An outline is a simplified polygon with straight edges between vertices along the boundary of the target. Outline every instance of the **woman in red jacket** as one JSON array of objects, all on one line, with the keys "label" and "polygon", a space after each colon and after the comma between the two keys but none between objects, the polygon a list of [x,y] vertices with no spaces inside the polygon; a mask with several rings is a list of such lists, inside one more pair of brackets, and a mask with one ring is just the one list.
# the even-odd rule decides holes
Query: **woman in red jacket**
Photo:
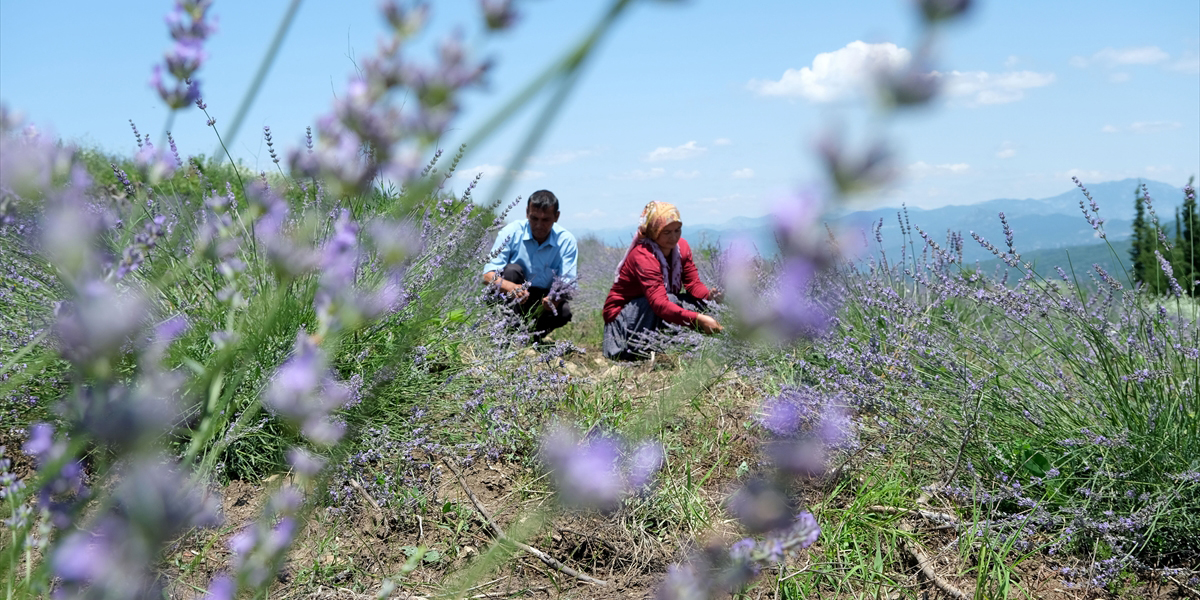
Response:
[{"label": "woman in red jacket", "polygon": [[641,355],[634,334],[658,329],[663,322],[697,327],[703,333],[718,333],[724,329],[713,317],[698,312],[711,297],[709,290],[700,280],[690,247],[681,237],[682,224],[679,211],[673,204],[651,201],[642,212],[642,220],[629,249],[618,268],[617,276],[603,307],[604,329],[603,354],[610,359],[631,359]]}]

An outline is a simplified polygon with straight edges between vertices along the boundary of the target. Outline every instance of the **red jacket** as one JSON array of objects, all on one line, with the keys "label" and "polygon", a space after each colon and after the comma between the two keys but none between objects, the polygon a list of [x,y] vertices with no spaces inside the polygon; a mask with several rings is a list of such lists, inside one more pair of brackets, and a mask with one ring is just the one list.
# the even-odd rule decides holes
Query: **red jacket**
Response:
[{"label": "red jacket", "polygon": [[[687,310],[672,302],[668,297],[660,264],[657,258],[651,250],[638,244],[629,252],[605,301],[602,312],[605,323],[612,322],[627,303],[643,296],[647,298],[654,313],[663,321],[680,325],[692,325],[699,314],[694,311]],[[680,254],[682,270],[682,286],[687,293],[700,300],[706,299],[710,292],[700,280],[689,245],[684,239],[680,239],[677,248]]]}]

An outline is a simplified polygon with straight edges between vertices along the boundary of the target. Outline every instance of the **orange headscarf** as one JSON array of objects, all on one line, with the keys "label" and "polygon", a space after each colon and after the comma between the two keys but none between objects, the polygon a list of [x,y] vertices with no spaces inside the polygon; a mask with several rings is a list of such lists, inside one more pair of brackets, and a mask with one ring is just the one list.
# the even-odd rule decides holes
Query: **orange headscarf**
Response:
[{"label": "orange headscarf", "polygon": [[674,222],[683,222],[676,206],[672,204],[664,202],[651,201],[644,208],[641,214],[642,222],[638,232],[644,237],[653,240],[661,231],[666,226]]},{"label": "orange headscarf", "polygon": [[665,202],[651,201],[644,208],[641,214],[642,222],[635,233],[629,248],[617,267],[617,277],[619,278],[620,269],[632,250],[640,244],[648,248],[658,258],[662,272],[664,285],[669,293],[678,293],[682,287],[682,265],[678,248],[673,249],[670,256],[664,256],[659,246],[654,240],[664,227],[675,222],[682,223],[680,212],[675,205]]}]

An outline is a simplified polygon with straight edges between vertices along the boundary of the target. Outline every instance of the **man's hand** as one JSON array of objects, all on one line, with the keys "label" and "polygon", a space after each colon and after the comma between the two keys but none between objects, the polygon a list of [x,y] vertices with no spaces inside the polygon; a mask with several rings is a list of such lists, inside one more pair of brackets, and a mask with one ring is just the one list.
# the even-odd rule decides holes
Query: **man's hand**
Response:
[{"label": "man's hand", "polygon": [[723,327],[711,316],[701,314],[697,316],[696,325],[700,330],[702,332],[708,334],[719,333],[723,331]]},{"label": "man's hand", "polygon": [[553,301],[547,296],[541,299],[541,304],[544,311],[551,314],[557,314],[557,307]]},{"label": "man's hand", "polygon": [[724,298],[724,290],[720,288],[712,288],[709,293],[708,300],[717,303],[722,303]]},{"label": "man's hand", "polygon": [[524,286],[501,278],[497,272],[489,272],[484,275],[484,279],[485,283],[498,286],[502,292],[513,297],[518,301],[523,303],[529,295],[527,288]]}]

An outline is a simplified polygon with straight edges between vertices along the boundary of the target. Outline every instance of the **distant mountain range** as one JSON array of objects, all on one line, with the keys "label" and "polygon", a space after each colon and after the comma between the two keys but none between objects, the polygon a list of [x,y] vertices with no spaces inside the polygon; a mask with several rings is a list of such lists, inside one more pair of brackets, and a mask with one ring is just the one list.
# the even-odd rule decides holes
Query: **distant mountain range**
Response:
[{"label": "distant mountain range", "polygon": [[[1040,199],[994,199],[970,205],[956,205],[930,209],[908,208],[907,217],[918,243],[916,227],[923,230],[944,247],[948,231],[958,231],[964,235],[964,259],[968,262],[989,260],[995,258],[969,236],[974,230],[996,246],[1004,247],[1004,234],[997,214],[1003,211],[1014,233],[1014,246],[1023,256],[1034,251],[1103,244],[1080,210],[1080,200],[1087,201],[1077,188],[1052,197]],[[1182,189],[1158,181],[1128,179],[1089,185],[1088,190],[1099,206],[1108,240],[1112,243],[1130,238],[1136,188],[1145,183],[1163,224],[1173,221],[1175,207],[1182,203]],[[738,236],[750,239],[764,256],[776,253],[771,216],[756,217],[737,217],[718,225],[684,227],[684,236],[694,246],[705,243],[724,243]],[[883,246],[890,256],[899,250],[901,240],[898,216],[900,208],[892,207],[848,213],[831,219],[828,223],[837,229],[862,230],[874,247],[873,226],[882,219]],[[593,236],[610,245],[619,246],[629,244],[632,228],[606,229],[573,231],[578,237]]]}]

